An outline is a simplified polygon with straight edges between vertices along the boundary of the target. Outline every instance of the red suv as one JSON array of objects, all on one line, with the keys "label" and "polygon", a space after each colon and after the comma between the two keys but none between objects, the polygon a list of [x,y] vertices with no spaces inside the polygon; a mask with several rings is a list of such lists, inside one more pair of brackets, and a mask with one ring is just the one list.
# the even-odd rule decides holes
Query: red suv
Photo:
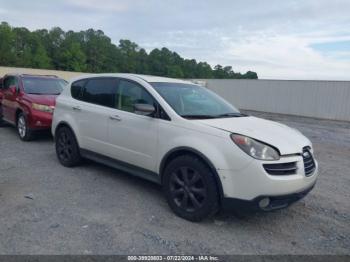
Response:
[{"label": "red suv", "polygon": [[66,81],[55,76],[48,76],[20,74],[11,75],[5,75],[2,80],[2,89],[0,85],[0,122],[5,121],[16,126],[20,139],[24,141],[32,140],[34,131],[36,130],[51,129],[52,114],[55,107],[56,97],[60,94],[67,83]]},{"label": "red suv", "polygon": [[2,108],[1,106],[3,94],[3,80],[4,79],[0,78],[0,124],[1,126],[2,112]]}]

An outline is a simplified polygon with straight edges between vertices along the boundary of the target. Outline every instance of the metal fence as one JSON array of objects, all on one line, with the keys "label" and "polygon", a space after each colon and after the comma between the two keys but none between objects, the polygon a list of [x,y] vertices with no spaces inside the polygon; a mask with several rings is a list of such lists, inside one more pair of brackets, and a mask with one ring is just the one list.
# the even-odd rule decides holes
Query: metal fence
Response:
[{"label": "metal fence", "polygon": [[326,119],[350,121],[350,81],[321,81],[287,80],[222,80],[215,79],[211,80],[200,80],[205,86],[220,95],[240,109],[254,110],[258,111],[305,116]]},{"label": "metal fence", "polygon": [[0,65],[0,77],[4,76],[6,74],[12,73],[29,74],[48,75],[55,75],[62,78],[66,80],[70,80],[69,79],[80,75],[84,73],[78,72],[61,71],[57,70],[49,70],[37,69],[25,68],[5,67],[1,67]]}]

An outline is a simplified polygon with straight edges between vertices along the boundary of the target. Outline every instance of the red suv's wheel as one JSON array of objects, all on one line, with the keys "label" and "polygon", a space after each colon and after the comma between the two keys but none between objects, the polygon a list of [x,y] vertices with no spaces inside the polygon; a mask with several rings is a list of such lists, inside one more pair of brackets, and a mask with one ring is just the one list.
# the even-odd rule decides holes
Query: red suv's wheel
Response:
[{"label": "red suv's wheel", "polygon": [[17,121],[17,131],[19,136],[22,141],[28,141],[32,140],[33,136],[32,135],[32,131],[28,128],[27,123],[27,121],[25,115],[22,113],[21,112],[18,116]]}]

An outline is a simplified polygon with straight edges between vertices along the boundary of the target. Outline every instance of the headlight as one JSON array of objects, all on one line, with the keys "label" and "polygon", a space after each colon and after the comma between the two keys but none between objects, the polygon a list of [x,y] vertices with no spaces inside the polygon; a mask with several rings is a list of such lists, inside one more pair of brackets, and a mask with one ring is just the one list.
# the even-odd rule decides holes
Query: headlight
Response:
[{"label": "headlight", "polygon": [[49,113],[53,113],[54,109],[54,106],[42,105],[43,104],[32,103],[32,108],[36,110]]},{"label": "headlight", "polygon": [[280,157],[279,153],[277,150],[270,146],[246,136],[235,134],[231,134],[231,138],[235,144],[239,147],[246,153],[252,157],[261,160],[278,160]]}]

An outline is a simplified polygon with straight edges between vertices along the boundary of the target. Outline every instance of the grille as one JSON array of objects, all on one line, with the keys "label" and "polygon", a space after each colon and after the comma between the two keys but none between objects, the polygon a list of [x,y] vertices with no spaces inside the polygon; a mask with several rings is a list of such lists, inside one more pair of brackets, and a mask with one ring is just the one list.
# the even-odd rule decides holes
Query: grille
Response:
[{"label": "grille", "polygon": [[316,167],[315,162],[311,153],[309,147],[304,147],[303,150],[302,156],[303,158],[305,173],[306,176],[311,176]]},{"label": "grille", "polygon": [[289,162],[287,163],[266,164],[263,164],[263,166],[266,172],[271,175],[291,175],[296,174],[297,169],[297,165],[296,162]]}]

